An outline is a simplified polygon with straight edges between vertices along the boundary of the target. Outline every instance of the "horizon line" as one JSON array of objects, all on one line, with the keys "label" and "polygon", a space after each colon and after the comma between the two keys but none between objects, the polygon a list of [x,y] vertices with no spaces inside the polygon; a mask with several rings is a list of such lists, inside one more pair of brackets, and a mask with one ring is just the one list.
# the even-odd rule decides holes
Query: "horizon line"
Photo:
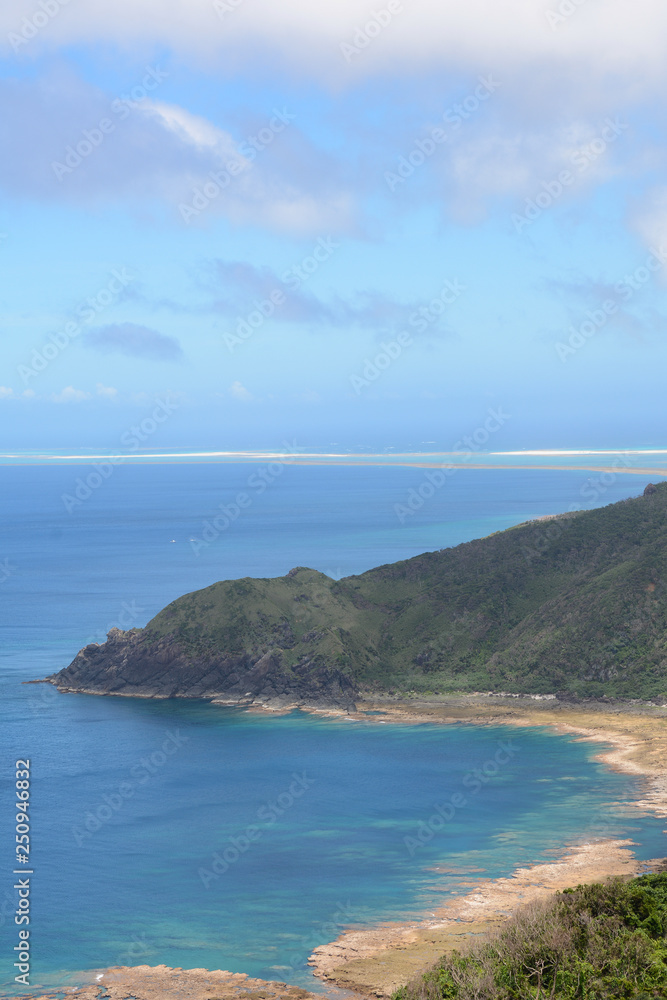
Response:
[{"label": "horizon line", "polygon": [[0,452],[0,464],[5,460],[26,460],[50,462],[69,461],[108,461],[113,462],[170,459],[216,459],[283,459],[287,457],[295,459],[329,459],[360,460],[377,459],[386,461],[393,459],[431,459],[442,456],[458,458],[469,456],[477,459],[499,457],[581,457],[618,455],[622,456],[667,455],[667,448],[640,448],[636,449],[533,449],[500,451],[468,450],[445,451],[363,452],[329,452],[282,450],[204,451],[141,452],[136,450],[128,453],[110,452],[67,453],[26,451]]}]

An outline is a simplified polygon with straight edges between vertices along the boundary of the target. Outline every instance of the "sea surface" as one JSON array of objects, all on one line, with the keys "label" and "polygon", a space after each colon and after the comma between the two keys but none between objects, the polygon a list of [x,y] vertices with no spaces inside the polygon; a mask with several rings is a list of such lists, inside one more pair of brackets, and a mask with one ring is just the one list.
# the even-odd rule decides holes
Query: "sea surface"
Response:
[{"label": "sea surface", "polygon": [[[432,911],[462,880],[506,875],[517,865],[553,858],[566,844],[613,836],[632,837],[640,859],[664,855],[663,822],[632,810],[636,783],[592,761],[594,748],[548,730],[401,725],[318,718],[299,712],[273,718],[194,702],[61,695],[50,686],[22,684],[65,667],[84,643],[103,640],[108,628],[142,626],[171,599],[224,578],[282,575],[295,565],[310,566],[336,577],[492,533],[533,517],[608,503],[642,492],[645,482],[636,475],[615,473],[604,479],[582,471],[461,469],[424,499],[425,470],[398,467],[306,466],[265,463],[119,465],[89,481],[93,466],[0,465],[0,595],[2,638],[0,657],[0,985],[6,995],[26,993],[14,986],[14,763],[19,758],[31,759],[32,860],[31,933],[33,984],[73,985],[79,972],[121,963],[220,968],[317,987],[305,963],[313,948],[335,938],[343,928]],[[415,491],[424,503],[404,510]],[[440,828],[422,844],[418,832]]]}]

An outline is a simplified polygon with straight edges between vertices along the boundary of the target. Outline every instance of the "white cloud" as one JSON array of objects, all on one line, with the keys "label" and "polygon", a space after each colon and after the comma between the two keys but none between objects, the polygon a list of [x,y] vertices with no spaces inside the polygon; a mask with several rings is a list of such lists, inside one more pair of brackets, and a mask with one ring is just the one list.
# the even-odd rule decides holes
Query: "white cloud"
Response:
[{"label": "white cloud", "polygon": [[[311,0],[240,0],[217,12],[213,0],[170,0],[166,13],[162,0],[96,0],[95,4],[66,6],[16,52],[21,59],[74,44],[112,44],[143,60],[136,84],[161,48],[205,73],[245,76],[253,83],[281,69],[329,87],[345,100],[345,90],[370,77],[406,78],[413,90],[391,110],[384,134],[351,112],[341,117],[353,143],[330,143],[337,151],[354,147],[362,128],[368,128],[362,155],[346,163],[320,151],[305,138],[298,120],[284,129],[269,146],[251,157],[244,150],[245,136],[159,97],[157,89],[122,121],[109,109],[113,98],[64,75],[39,82],[0,81],[0,101],[7,110],[0,140],[9,152],[0,163],[0,184],[12,195],[77,203],[134,201],[143,213],[154,198],[164,202],[176,223],[184,221],[180,206],[201,205],[186,220],[191,227],[204,226],[221,214],[236,225],[256,225],[295,235],[364,231],[359,205],[365,195],[384,192],[382,177],[410,147],[411,138],[401,134],[401,115],[418,103],[421,78],[425,93],[443,92],[443,112],[453,93],[473,92],[480,75],[498,78],[501,88],[452,138],[425,170],[438,177],[437,195],[462,222],[479,219],[489,198],[527,198],[569,164],[573,154],[602,127],[606,116],[629,117],[643,102],[662,101],[667,78],[667,6],[663,0],[512,0],[390,0],[402,8],[382,27],[372,13],[387,9],[389,0],[361,6],[357,0],[314,5]],[[599,184],[624,171],[636,176],[651,139],[632,133],[633,161],[625,137],[576,179],[571,191]],[[106,115],[113,121],[115,133],[69,174],[56,178],[50,166]],[[0,9],[0,46],[10,33],[18,31],[27,15],[23,0],[6,0]],[[238,168],[218,193],[210,179],[233,160]],[[347,61],[341,45],[357,47]]]},{"label": "white cloud", "polygon": [[67,386],[59,393],[53,394],[49,397],[52,402],[59,403],[78,403],[91,399],[91,394],[75,388],[71,386]]},{"label": "white cloud", "polygon": [[[67,7],[16,50],[18,55],[80,43],[111,43],[130,51],[144,50],[147,55],[163,45],[199,66],[207,59],[211,67],[223,64],[233,72],[255,57],[263,66],[278,58],[288,68],[339,84],[353,77],[389,71],[431,70],[446,65],[452,69],[486,66],[487,71],[560,62],[564,75],[586,67],[590,82],[614,75],[626,78],[632,87],[652,86],[663,77],[667,11],[663,0],[606,0],[605,4],[591,0],[569,5],[571,14],[554,23],[553,13],[568,6],[557,0],[427,0],[416,3],[403,0],[384,26],[364,28],[373,22],[373,12],[387,10],[387,0],[361,5],[358,0],[338,0],[334,3],[316,4],[309,0],[242,0],[233,10],[216,12],[213,0],[171,0],[166,11],[163,0],[96,0],[95,4]],[[14,50],[7,35],[19,32],[27,12],[24,0],[5,0],[0,11],[0,40],[11,54]],[[346,61],[341,45],[346,43],[359,49]]]},{"label": "white cloud", "polygon": [[[635,169],[631,153],[633,136],[626,118],[617,116],[597,125],[580,119],[566,125],[552,125],[549,129],[527,127],[503,130],[501,121],[475,123],[449,147],[449,155],[443,158],[440,170],[445,196],[454,215],[463,221],[474,219],[488,199],[505,197],[526,199],[543,198],[545,189],[552,194],[560,188],[563,194],[553,195],[553,201],[564,200]],[[567,183],[561,184],[558,178],[562,171],[567,173]]]},{"label": "white cloud", "polygon": [[241,382],[237,380],[231,386],[229,391],[233,398],[246,402],[252,401],[254,398],[247,388],[243,386]]},{"label": "white cloud", "polygon": [[96,389],[97,395],[105,398],[112,399],[116,397],[118,393],[118,389],[113,387],[107,387],[100,383],[96,383]]},{"label": "white cloud", "polygon": [[[230,134],[216,127],[205,118],[192,114],[180,106],[154,101],[144,101],[143,113],[158,120],[163,127],[177,136],[182,143],[203,149],[212,149],[220,156],[240,158]],[[246,168],[250,166],[250,160],[244,160],[242,165]]]},{"label": "white cloud", "polygon": [[12,388],[3,386],[0,386],[0,399],[9,398],[13,396],[14,392]]}]

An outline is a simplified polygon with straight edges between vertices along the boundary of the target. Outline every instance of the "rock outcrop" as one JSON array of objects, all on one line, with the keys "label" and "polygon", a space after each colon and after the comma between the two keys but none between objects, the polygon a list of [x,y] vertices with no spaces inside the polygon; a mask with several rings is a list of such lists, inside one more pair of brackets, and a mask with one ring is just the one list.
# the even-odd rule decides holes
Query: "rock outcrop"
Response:
[{"label": "rock outcrop", "polygon": [[354,710],[355,689],[350,679],[335,668],[313,663],[307,656],[290,668],[283,667],[280,651],[239,655],[211,654],[193,658],[173,635],[151,640],[140,630],[123,631],[112,628],[105,644],[91,644],[83,648],[68,667],[47,679],[63,692],[72,692],[158,698],[201,698],[233,704],[260,705],[275,709],[295,705],[324,708],[332,707]]}]

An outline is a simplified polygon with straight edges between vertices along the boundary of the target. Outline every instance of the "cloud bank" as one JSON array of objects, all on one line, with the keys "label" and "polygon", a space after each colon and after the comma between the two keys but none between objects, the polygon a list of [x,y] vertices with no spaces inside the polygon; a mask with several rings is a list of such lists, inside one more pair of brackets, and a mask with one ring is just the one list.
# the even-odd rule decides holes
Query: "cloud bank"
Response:
[{"label": "cloud bank", "polygon": [[607,77],[625,77],[635,89],[654,87],[665,75],[664,54],[667,31],[667,9],[661,0],[608,0],[603,4],[590,0],[469,0],[466,4],[428,0],[417,3],[389,0],[362,6],[355,0],[339,0],[334,4],[313,4],[308,0],[286,0],[278,5],[272,0],[171,0],[167,17],[162,0],[96,0],[95,4],[75,6],[54,0],[56,14],[37,19],[21,0],[6,0],[0,12],[0,37],[6,51],[20,57],[73,44],[112,44],[124,49],[167,47],[192,63],[206,58],[235,72],[251,58],[273,67],[277,58],[292,71],[340,85],[352,77],[399,72],[414,73],[448,64],[457,69],[485,64],[488,70],[559,65],[561,73],[574,75],[587,70],[589,87]]}]

